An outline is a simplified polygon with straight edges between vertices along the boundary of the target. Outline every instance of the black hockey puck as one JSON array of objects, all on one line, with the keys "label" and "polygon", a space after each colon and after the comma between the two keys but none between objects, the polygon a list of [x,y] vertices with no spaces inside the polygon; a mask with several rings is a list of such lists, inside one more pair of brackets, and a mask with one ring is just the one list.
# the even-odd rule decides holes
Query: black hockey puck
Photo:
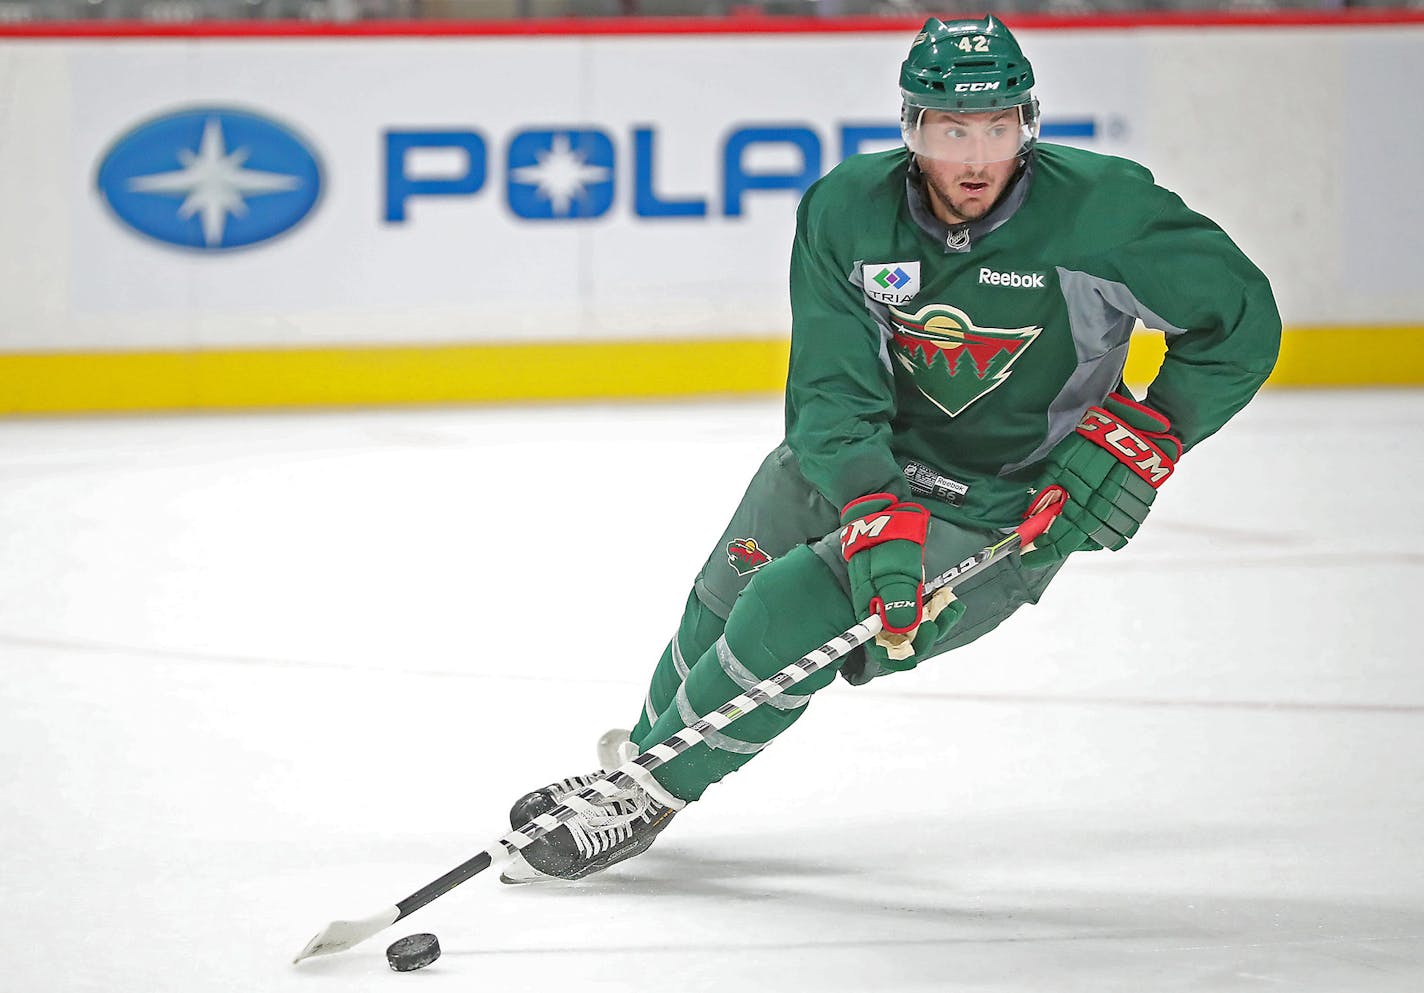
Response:
[{"label": "black hockey puck", "polygon": [[391,944],[387,950],[386,955],[391,969],[400,972],[415,971],[432,963],[441,955],[441,949],[437,938],[434,934],[422,933],[404,937]]}]

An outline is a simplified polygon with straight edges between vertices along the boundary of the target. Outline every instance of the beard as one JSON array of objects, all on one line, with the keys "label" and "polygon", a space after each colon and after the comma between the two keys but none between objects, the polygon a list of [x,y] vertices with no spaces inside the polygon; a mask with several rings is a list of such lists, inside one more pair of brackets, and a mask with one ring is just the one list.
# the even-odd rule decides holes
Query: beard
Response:
[{"label": "beard", "polygon": [[[998,200],[997,194],[992,201],[985,197],[971,199],[967,197],[957,201],[952,194],[927,172],[922,173],[930,197],[961,223],[977,220],[987,214]],[[967,175],[957,177],[954,181],[955,186],[961,182],[984,182],[991,188],[994,182],[988,177]]]}]

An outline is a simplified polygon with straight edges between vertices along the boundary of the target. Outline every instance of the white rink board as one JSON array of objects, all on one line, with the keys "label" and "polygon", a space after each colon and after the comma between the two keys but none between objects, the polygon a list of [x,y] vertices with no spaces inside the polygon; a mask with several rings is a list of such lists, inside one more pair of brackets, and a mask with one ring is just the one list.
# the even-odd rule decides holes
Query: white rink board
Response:
[{"label": "white rink board", "polygon": [[[895,74],[908,39],[897,32],[857,34],[510,38],[15,40],[0,41],[0,81],[10,97],[0,106],[0,299],[0,352],[767,336],[787,328],[786,263],[799,189],[728,190],[738,176],[806,169],[805,149],[820,150],[820,172],[839,162],[846,127],[893,126],[897,111]],[[1196,207],[1220,221],[1271,276],[1290,325],[1407,323],[1424,317],[1424,291],[1408,271],[1424,216],[1414,177],[1424,171],[1424,139],[1377,96],[1424,84],[1424,27],[1024,31],[1050,128],[1086,124],[1092,133],[1073,142],[1141,160]],[[273,240],[216,253],[174,248],[122,225],[101,199],[95,177],[107,154],[137,126],[168,114],[215,107],[240,109],[291,128],[322,165],[322,196],[301,222]],[[520,216],[515,146],[567,128],[597,133],[612,155],[587,184],[612,200],[593,217],[542,220]],[[486,155],[484,182],[470,194],[406,197],[404,221],[388,219],[390,132],[473,133]],[[451,180],[467,171],[464,151],[408,152],[394,176]],[[692,210],[691,216],[652,216],[637,203],[639,132],[649,136],[641,185],[659,200],[653,212]],[[772,137],[728,163],[728,149],[750,130]]]}]

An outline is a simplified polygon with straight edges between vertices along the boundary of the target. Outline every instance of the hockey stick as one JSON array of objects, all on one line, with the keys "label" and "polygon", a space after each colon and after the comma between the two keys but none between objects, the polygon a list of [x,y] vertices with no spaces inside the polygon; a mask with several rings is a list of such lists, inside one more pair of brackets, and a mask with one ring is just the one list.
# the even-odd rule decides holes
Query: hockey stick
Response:
[{"label": "hockey stick", "polygon": [[[883,625],[878,615],[872,615],[667,739],[649,749],[576,794],[581,799],[592,803],[649,780],[653,771],[702,741],[708,731],[718,731],[874,638]],[[350,948],[399,921],[499,861],[503,861],[575,816],[577,811],[564,802],[541,815],[396,904],[367,919],[333,922],[316,935],[293,960],[294,964],[310,957],[336,953]],[[957,585],[1019,547],[1028,546],[1045,531],[1061,508],[1065,495],[1061,487],[1051,487],[1041,494],[1032,514],[1016,530],[925,584],[925,597],[943,587]]]}]

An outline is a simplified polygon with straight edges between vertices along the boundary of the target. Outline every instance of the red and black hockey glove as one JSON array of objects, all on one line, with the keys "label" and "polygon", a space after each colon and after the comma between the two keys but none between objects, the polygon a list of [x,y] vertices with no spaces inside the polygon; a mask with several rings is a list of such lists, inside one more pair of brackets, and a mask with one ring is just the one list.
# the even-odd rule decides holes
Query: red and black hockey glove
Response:
[{"label": "red and black hockey glove", "polygon": [[1076,550],[1120,549],[1134,536],[1147,515],[1159,487],[1169,478],[1183,449],[1166,416],[1120,393],[1111,393],[1100,406],[1090,407],[1074,432],[1051,451],[1036,489],[1061,484],[1069,495],[1063,510],[1048,530],[1021,559],[1026,568],[1041,568],[1059,561]]},{"label": "red and black hockey glove", "polygon": [[889,493],[875,493],[854,500],[842,510],[841,544],[850,580],[852,604],[859,616],[878,615],[885,627],[866,650],[882,669],[897,671],[913,668],[963,613],[963,605],[949,597],[936,597],[928,606],[924,600],[924,546],[928,531],[929,513],[922,505],[900,501]]}]

